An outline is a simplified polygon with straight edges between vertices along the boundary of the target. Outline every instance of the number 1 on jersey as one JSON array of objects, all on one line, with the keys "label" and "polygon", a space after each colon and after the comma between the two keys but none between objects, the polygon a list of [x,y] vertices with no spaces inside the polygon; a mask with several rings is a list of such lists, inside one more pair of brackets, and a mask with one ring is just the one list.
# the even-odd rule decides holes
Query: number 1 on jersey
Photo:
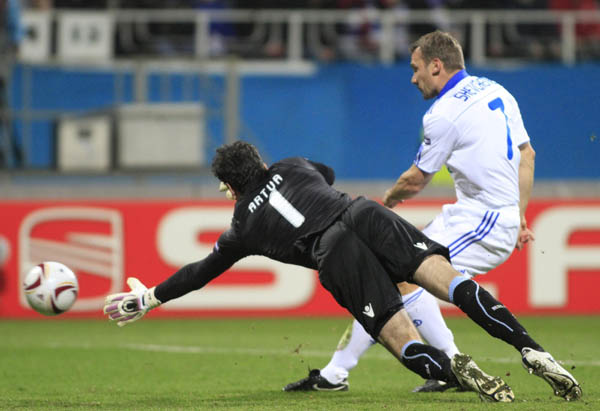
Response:
[{"label": "number 1 on jersey", "polygon": [[510,128],[508,124],[508,118],[504,111],[504,105],[502,99],[499,97],[492,100],[488,103],[488,107],[493,111],[499,108],[505,119],[507,131],[507,142],[508,148],[507,153],[507,157],[510,161],[513,157],[512,141],[511,139]]},{"label": "number 1 on jersey", "polygon": [[296,228],[300,227],[303,223],[305,221],[305,217],[276,190],[270,193],[269,198],[269,204],[277,211],[291,224]]}]

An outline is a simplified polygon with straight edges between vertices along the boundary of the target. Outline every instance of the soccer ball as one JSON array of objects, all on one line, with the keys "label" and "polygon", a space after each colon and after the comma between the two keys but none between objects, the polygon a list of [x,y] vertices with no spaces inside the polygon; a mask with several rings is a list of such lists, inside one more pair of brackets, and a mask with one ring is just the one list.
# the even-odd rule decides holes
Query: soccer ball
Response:
[{"label": "soccer ball", "polygon": [[23,287],[26,298],[30,306],[36,311],[41,314],[49,316],[57,315],[69,310],[74,303],[77,297],[79,289],[77,278],[73,272],[66,266],[57,262],[44,262],[32,268],[27,274],[23,283]]}]

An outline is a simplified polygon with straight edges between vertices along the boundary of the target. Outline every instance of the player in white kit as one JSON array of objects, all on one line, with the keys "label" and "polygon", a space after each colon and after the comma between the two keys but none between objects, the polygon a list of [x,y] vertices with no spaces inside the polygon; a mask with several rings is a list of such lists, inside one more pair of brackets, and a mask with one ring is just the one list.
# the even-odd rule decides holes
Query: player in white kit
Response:
[{"label": "player in white kit", "polygon": [[[461,46],[450,34],[437,31],[423,36],[411,46],[411,66],[414,72],[411,81],[427,99],[437,98],[423,117],[424,137],[413,165],[400,176],[393,187],[386,191],[382,202],[390,208],[420,192],[431,180],[434,174],[446,165],[454,180],[457,199],[456,203],[444,205],[442,211],[423,231],[427,236],[449,248],[452,265],[466,276],[471,277],[485,273],[503,263],[510,255],[515,247],[520,250],[525,243],[533,239],[533,235],[527,227],[525,212],[533,183],[535,153],[523,123],[517,102],[511,94],[499,84],[487,78],[472,76],[466,72]],[[343,336],[337,349],[328,365],[317,373],[313,371],[308,378],[287,385],[283,390],[348,390],[348,372],[357,364],[360,357],[375,342],[355,320]],[[453,336],[442,318],[437,301],[431,294],[414,284],[400,283],[399,287],[407,311],[422,336],[433,346],[443,351],[451,358],[458,352]],[[442,391],[450,387],[434,380],[429,380],[414,391]]]}]

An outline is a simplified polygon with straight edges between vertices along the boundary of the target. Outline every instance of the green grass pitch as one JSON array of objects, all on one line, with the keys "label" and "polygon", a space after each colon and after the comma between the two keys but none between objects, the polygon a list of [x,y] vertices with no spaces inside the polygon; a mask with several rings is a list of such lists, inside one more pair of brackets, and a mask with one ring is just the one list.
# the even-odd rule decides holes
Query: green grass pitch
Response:
[{"label": "green grass pitch", "polygon": [[349,323],[348,318],[206,319],[152,319],[151,313],[146,319],[122,328],[102,320],[81,320],[49,319],[20,321],[0,320],[0,409],[58,409],[127,410],[131,409],[332,410],[473,410],[492,409],[531,410],[600,410],[600,316],[564,317],[525,317],[520,319],[532,335],[573,373],[582,385],[584,396],[582,401],[570,403],[553,396],[550,387],[539,378],[527,374],[520,364],[520,355],[511,347],[490,337],[466,318],[447,318],[448,324],[454,331],[457,344],[462,351],[471,354],[481,367],[489,373],[502,376],[514,390],[517,400],[512,404],[481,404],[476,394],[455,392],[424,394],[411,393],[412,388],[421,383],[421,378],[407,370],[379,345],[372,348],[350,375],[350,391],[334,393],[286,393],[281,391],[283,385],[307,375],[308,367],[319,368],[326,364],[341,334]]}]

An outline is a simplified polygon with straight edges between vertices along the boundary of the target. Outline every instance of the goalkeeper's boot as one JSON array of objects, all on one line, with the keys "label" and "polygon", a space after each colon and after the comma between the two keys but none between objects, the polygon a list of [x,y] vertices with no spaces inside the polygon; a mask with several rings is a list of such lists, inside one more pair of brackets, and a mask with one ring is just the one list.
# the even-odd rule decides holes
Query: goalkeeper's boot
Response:
[{"label": "goalkeeper's boot", "polygon": [[478,393],[481,400],[488,402],[514,402],[514,395],[510,387],[499,377],[495,377],[488,375],[479,368],[469,355],[458,353],[451,360],[451,367],[452,371],[462,386],[467,389]]},{"label": "goalkeeper's boot", "polygon": [[450,389],[456,388],[460,391],[465,391],[460,385],[453,381],[449,382],[440,381],[433,379],[428,379],[421,385],[414,388],[411,392],[443,392]]},{"label": "goalkeeper's boot", "polygon": [[567,371],[563,367],[557,363],[549,353],[534,350],[527,347],[522,349],[522,361],[523,365],[528,372],[544,379],[552,388],[555,395],[563,398],[568,401],[577,400],[581,398],[582,394],[582,390],[575,378]]},{"label": "goalkeeper's boot", "polygon": [[322,376],[319,369],[314,369],[309,371],[309,376],[298,381],[289,384],[284,387],[282,391],[348,391],[349,385],[346,378],[338,384],[331,383]]}]

